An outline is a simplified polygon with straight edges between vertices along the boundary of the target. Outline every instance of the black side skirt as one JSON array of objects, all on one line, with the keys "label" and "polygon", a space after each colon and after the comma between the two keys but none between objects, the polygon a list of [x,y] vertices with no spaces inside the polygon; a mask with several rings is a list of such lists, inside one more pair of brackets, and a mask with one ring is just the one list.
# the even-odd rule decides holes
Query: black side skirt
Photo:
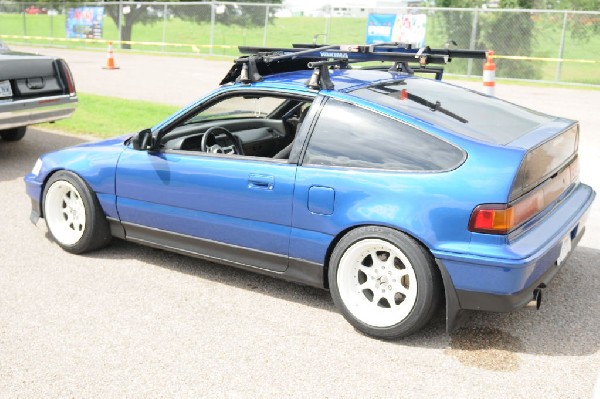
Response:
[{"label": "black side skirt", "polygon": [[207,260],[218,263],[240,268],[301,284],[312,286],[319,288],[324,288],[323,265],[316,263],[272,253],[247,248],[225,243],[190,236],[120,221],[112,218],[108,218],[112,234],[116,237],[145,245]]}]

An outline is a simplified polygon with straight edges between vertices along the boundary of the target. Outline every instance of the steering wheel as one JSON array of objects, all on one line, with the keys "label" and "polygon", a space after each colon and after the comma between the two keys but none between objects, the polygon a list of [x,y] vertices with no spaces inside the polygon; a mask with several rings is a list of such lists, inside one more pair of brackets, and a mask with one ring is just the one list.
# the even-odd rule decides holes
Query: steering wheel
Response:
[{"label": "steering wheel", "polygon": [[[202,138],[201,145],[201,151],[216,154],[233,154],[244,155],[242,147],[233,135],[233,134],[226,129],[222,127],[210,127],[204,134]],[[216,138],[217,134],[221,134],[221,133],[225,134],[232,143],[231,145],[222,147],[217,143]]]}]

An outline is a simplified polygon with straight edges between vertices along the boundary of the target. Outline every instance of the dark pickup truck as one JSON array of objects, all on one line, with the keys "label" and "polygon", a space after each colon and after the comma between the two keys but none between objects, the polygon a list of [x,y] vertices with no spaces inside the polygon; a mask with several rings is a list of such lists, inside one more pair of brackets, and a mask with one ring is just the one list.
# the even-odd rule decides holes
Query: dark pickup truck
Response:
[{"label": "dark pickup truck", "polygon": [[70,70],[65,60],[33,54],[12,51],[0,41],[0,139],[8,141],[16,141],[23,138],[28,125],[46,122],[51,122],[71,116],[75,109],[78,102],[74,81]]}]

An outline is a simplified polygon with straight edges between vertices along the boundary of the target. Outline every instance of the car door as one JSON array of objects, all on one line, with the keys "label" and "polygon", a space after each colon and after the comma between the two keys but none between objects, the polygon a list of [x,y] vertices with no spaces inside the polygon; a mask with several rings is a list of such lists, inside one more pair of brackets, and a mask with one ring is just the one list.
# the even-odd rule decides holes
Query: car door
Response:
[{"label": "car door", "polygon": [[228,159],[224,156],[166,153],[155,154],[127,149],[121,157],[117,171],[117,208],[128,238],[141,240],[192,253],[202,254],[209,257],[279,271],[286,270],[291,220],[291,207],[296,166],[283,163]]},{"label": "car door", "polygon": [[292,204],[296,165],[285,160],[224,154],[213,154],[197,151],[163,150],[155,152],[141,151],[129,148],[123,152],[118,164],[116,178],[117,207],[127,238],[231,263],[282,272],[287,268],[289,240],[291,226]]}]

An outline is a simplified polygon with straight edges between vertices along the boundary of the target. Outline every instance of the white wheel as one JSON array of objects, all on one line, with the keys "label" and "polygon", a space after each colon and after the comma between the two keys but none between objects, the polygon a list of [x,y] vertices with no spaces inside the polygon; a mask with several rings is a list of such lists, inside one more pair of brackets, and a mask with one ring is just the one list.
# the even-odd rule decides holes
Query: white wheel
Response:
[{"label": "white wheel", "polygon": [[73,245],[79,241],[83,235],[86,225],[86,220],[85,207],[81,195],[75,187],[70,183],[64,180],[60,180],[53,183],[47,190],[44,213],[50,230],[57,241],[64,245]]},{"label": "white wheel", "polygon": [[405,254],[398,248],[389,242],[379,239],[366,239],[353,244],[344,252],[338,268],[337,281],[341,298],[348,310],[352,315],[366,324],[376,327],[388,327],[398,324],[407,317],[415,305],[418,287],[414,270],[411,263]]},{"label": "white wheel", "polygon": [[63,249],[73,253],[80,253],[103,247],[110,241],[111,237],[109,225],[96,196],[86,183],[78,176],[70,172],[60,171],[51,176],[46,185],[43,197],[43,214],[50,234]]},{"label": "white wheel", "polygon": [[442,290],[441,278],[431,255],[424,247],[411,237],[403,233],[386,227],[376,226],[363,226],[350,231],[339,240],[332,252],[328,264],[328,278],[329,286],[334,303],[344,316],[355,328],[368,335],[385,339],[394,339],[409,335],[423,327],[431,318],[440,302]]}]

